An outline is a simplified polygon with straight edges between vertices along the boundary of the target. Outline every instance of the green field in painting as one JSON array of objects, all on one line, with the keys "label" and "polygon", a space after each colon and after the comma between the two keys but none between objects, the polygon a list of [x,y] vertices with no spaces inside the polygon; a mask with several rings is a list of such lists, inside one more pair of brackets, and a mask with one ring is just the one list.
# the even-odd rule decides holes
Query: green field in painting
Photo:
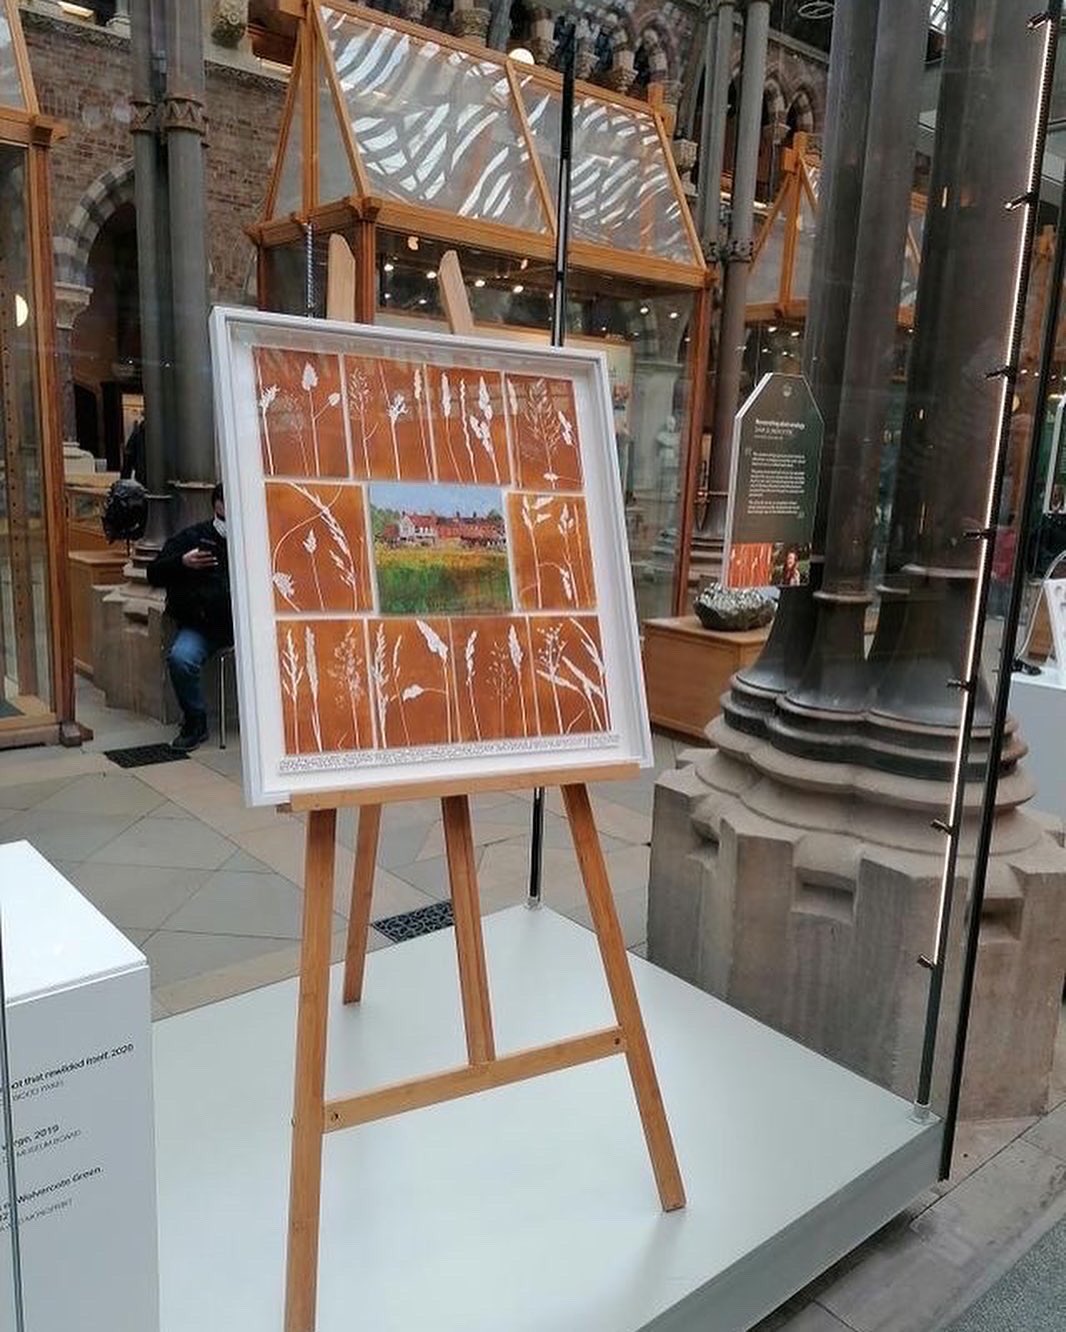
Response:
[{"label": "green field in painting", "polygon": [[374,547],[380,612],[387,614],[463,614],[505,612],[512,609],[512,603],[507,556],[504,551],[427,548],[389,548],[378,542]]}]

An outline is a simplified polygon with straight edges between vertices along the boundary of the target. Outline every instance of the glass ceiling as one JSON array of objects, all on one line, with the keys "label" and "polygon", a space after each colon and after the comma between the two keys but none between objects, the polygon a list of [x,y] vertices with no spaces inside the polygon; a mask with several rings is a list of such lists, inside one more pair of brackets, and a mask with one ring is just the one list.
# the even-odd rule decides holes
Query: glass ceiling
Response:
[{"label": "glass ceiling", "polygon": [[17,67],[13,33],[3,0],[0,0],[0,105],[22,109],[26,109],[25,99]]},{"label": "glass ceiling", "polygon": [[[336,188],[318,199],[321,204],[361,191],[383,199],[551,237],[556,186],[561,95],[557,85],[488,51],[482,56],[324,3],[317,7],[340,93],[341,115],[351,130],[363,180],[361,189],[348,178],[342,186],[340,164],[324,164],[330,133],[325,117],[320,135],[320,179]],[[573,240],[651,256],[692,268],[704,267],[685,214],[685,204],[655,115],[581,90],[575,100],[572,232]],[[286,210],[280,191],[272,209],[276,216]]]}]

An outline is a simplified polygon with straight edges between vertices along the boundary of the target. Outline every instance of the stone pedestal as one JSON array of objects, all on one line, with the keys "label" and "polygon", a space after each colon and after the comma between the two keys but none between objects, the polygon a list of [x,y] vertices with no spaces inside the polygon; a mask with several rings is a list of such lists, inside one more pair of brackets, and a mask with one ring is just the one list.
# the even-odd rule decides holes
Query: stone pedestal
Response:
[{"label": "stone pedestal", "polygon": [[[929,825],[947,807],[947,787],[841,765],[797,760],[718,722],[707,728],[714,749],[689,752],[686,765],[661,777],[656,789],[649,896],[648,953],[650,960],[910,1100],[915,1095],[929,976],[917,959],[934,948],[944,836]],[[962,1103],[964,1116],[990,1118],[1033,1115],[1045,1112],[1066,960],[1066,861],[1061,826],[1026,814],[1017,807],[1033,793],[1030,781],[1017,769],[1001,781],[1001,803],[986,896]],[[949,969],[940,1029],[932,1108],[943,1108],[953,1043],[969,861],[960,860]],[[975,819],[979,788],[973,785],[969,819]]]}]

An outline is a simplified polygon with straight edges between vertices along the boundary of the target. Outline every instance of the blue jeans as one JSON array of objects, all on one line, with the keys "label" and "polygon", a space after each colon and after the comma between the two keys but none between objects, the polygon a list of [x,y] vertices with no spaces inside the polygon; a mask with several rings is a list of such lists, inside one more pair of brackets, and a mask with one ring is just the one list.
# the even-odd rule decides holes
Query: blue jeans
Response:
[{"label": "blue jeans", "polygon": [[201,678],[203,666],[218,649],[218,645],[196,629],[186,627],[179,629],[168,652],[167,663],[173,687],[186,721],[202,722],[206,717],[206,707]]}]

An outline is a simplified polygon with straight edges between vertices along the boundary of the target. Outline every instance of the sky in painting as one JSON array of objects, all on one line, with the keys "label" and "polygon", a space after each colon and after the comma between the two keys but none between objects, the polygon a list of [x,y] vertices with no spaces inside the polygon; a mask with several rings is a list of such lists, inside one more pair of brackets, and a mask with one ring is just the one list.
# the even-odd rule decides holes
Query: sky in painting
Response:
[{"label": "sky in painting", "polygon": [[385,482],[371,482],[370,487],[370,501],[375,508],[414,513],[435,513],[442,516],[450,516],[460,512],[463,516],[484,515],[493,510],[502,513],[502,497],[499,489],[493,486],[477,486],[429,483]]}]

